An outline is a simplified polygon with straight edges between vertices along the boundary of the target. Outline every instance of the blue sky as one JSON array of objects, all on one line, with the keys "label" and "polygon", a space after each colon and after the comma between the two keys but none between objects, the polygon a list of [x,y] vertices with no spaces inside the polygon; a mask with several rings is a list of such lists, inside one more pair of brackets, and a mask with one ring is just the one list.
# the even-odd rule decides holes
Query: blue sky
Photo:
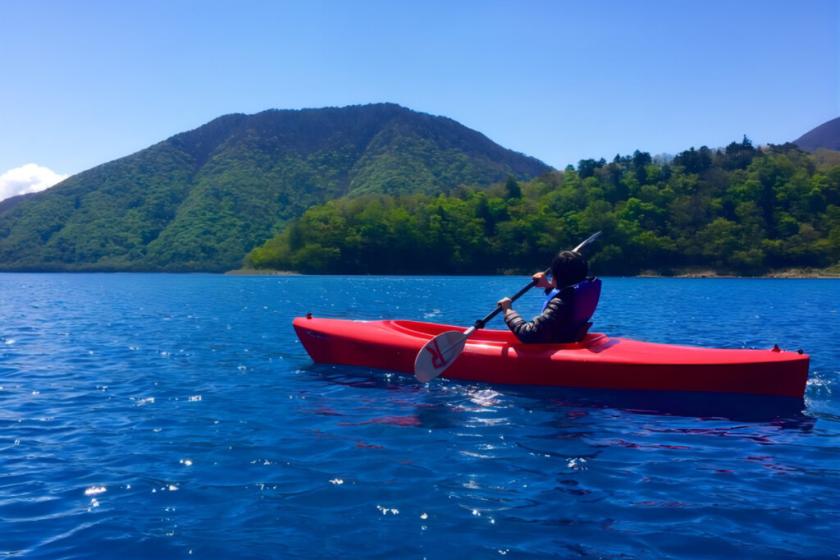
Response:
[{"label": "blue sky", "polygon": [[0,173],[32,162],[61,174],[74,173],[133,152],[226,113],[390,101],[421,111],[449,116],[502,144],[560,167],[586,157],[608,157],[638,149],[671,153],[702,144],[721,146],[746,134],[758,143],[786,142],[840,113],[840,10],[836,1],[631,1],[379,1],[223,2],[174,0],[133,2],[0,0]]}]

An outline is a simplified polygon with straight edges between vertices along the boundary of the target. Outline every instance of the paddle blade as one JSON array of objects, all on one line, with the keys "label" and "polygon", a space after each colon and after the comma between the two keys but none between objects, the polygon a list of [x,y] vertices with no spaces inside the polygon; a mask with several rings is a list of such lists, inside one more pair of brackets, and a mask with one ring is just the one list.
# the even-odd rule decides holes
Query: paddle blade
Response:
[{"label": "paddle blade", "polygon": [[425,383],[435,378],[445,371],[460,354],[464,348],[467,338],[463,333],[455,331],[447,331],[436,336],[425,344],[418,354],[415,361],[415,377],[420,381]]}]

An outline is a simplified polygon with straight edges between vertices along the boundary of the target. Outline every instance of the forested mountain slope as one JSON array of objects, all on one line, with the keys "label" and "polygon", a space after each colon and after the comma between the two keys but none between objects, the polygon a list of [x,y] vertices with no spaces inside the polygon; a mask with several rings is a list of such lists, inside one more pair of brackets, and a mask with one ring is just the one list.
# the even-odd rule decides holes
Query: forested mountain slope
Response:
[{"label": "forested mountain slope", "polygon": [[484,186],[511,176],[526,180],[551,170],[539,160],[502,148],[481,134],[447,118],[418,113],[391,103],[339,108],[296,110],[271,110],[253,115],[235,114],[224,116],[189,132],[181,133],[137,153],[77,174],[49,190],[0,202],[0,270],[123,270],[220,271],[238,267],[247,251],[268,239],[279,226],[313,205],[342,196],[369,193],[443,193],[462,185]]},{"label": "forested mountain slope", "polygon": [[816,158],[791,144],[756,149],[747,138],[716,151],[705,147],[683,151],[668,163],[657,162],[645,151],[611,160],[583,160],[574,166],[521,183],[511,180],[488,189],[462,189],[450,195],[371,195],[366,198],[342,198],[311,208],[263,246],[252,251],[247,261],[254,267],[328,273],[495,273],[509,271],[531,272],[548,263],[557,250],[572,247],[595,231],[603,231],[593,258],[593,269],[599,274],[673,273],[692,268],[724,273],[757,274],[794,267],[829,267],[840,263],[840,165],[817,166]]}]

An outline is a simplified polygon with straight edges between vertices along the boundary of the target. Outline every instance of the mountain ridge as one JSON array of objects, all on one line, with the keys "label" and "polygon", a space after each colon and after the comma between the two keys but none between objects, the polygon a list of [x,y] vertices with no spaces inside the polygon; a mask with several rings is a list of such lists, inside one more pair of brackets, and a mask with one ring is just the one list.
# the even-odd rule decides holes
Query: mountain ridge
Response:
[{"label": "mountain ridge", "polygon": [[840,116],[823,123],[812,129],[792,142],[804,151],[814,152],[820,149],[825,149],[837,151],[840,150]]}]

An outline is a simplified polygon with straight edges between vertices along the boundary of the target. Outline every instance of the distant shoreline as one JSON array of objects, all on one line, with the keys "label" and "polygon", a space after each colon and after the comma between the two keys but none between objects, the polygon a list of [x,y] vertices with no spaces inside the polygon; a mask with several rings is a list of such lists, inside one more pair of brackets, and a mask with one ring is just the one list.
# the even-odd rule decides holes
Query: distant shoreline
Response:
[{"label": "distant shoreline", "polygon": [[[705,269],[679,269],[666,272],[646,270],[634,275],[617,275],[603,274],[598,276],[611,277],[645,278],[708,279],[829,279],[840,280],[840,264],[824,269],[795,268],[773,271],[759,275],[740,275]],[[47,270],[0,270],[0,274],[32,273],[37,274],[59,273],[76,274],[91,274],[95,273],[108,274],[132,273],[141,274],[168,274],[172,275],[195,274],[210,274],[227,276],[278,277],[311,276],[321,275],[328,276],[413,276],[409,274],[351,274],[317,273],[311,274],[285,270],[261,269],[237,269],[224,272],[214,271],[152,271],[130,270],[86,270],[82,269],[62,270],[52,268]],[[527,276],[527,272],[506,271],[496,274],[454,274],[450,273],[432,274],[417,274],[417,276]]]},{"label": "distant shoreline", "polygon": [[[740,275],[718,272],[713,270],[695,269],[674,270],[671,274],[654,271],[644,271],[635,275],[630,275],[626,277],[643,278],[728,279],[768,278],[775,279],[840,279],[840,265],[824,269],[795,268],[773,271],[760,275]],[[292,271],[265,269],[238,269],[223,273],[227,275],[236,276],[308,276],[308,274]],[[526,273],[506,272],[496,276],[508,276],[527,275]],[[406,274],[371,274],[368,276],[411,276]],[[422,274],[421,276],[452,276],[453,274]],[[483,274],[454,274],[456,276],[486,276]],[[367,276],[356,274],[349,274],[345,276]],[[342,274],[323,274],[326,275],[339,276]],[[310,275],[322,275],[318,273]]]},{"label": "distant shoreline", "polygon": [[654,271],[644,271],[634,277],[651,278],[764,278],[787,279],[840,279],[840,265],[823,269],[795,268],[772,271],[758,275],[741,275],[725,273],[721,273],[713,270],[691,269],[676,270],[670,274],[666,274]]},{"label": "distant shoreline", "polygon": [[303,274],[293,271],[266,269],[252,269],[238,269],[225,272],[223,274],[227,276],[302,276]]}]

